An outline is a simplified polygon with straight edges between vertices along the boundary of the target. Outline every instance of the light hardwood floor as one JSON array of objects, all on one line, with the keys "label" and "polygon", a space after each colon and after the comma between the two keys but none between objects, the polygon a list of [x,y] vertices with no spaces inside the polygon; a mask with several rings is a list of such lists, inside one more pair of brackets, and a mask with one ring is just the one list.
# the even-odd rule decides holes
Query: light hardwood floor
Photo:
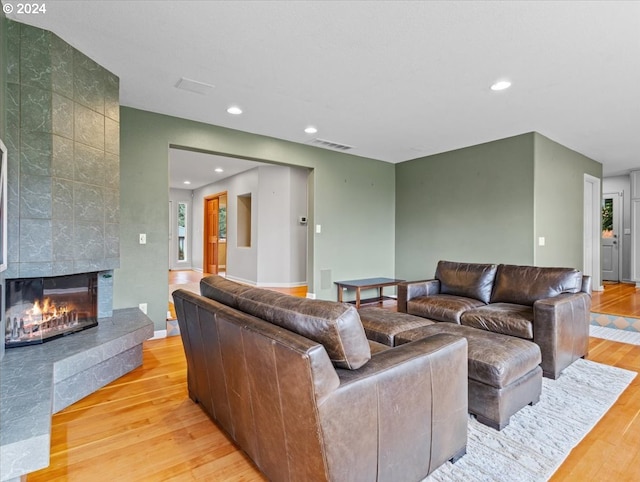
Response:
[{"label": "light hardwood floor", "polygon": [[618,283],[604,282],[604,291],[594,291],[592,294],[592,312],[640,318],[640,289],[635,288],[635,284],[629,283]]},{"label": "light hardwood floor", "polygon": [[[180,336],[144,342],[144,365],[55,415],[53,421],[51,467],[28,476],[28,481],[190,481],[261,481],[266,480],[249,460],[186,395],[186,366]],[[634,381],[600,422],[573,451],[551,480],[556,481],[640,481],[640,375]],[[591,338],[589,359],[640,373],[640,347],[610,341]],[[607,289],[593,305],[598,306],[608,303],[607,291],[615,296],[616,289]],[[384,307],[394,311],[393,302],[385,302]]]}]

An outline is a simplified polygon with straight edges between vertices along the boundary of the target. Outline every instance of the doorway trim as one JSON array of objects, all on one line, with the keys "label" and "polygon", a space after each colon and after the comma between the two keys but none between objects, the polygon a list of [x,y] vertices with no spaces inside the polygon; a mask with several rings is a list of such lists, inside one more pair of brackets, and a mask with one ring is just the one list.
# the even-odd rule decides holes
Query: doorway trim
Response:
[{"label": "doorway trim", "polygon": [[601,256],[600,252],[601,238],[601,204],[602,200],[601,185],[601,179],[584,173],[584,218],[583,227],[584,231],[583,242],[583,273],[592,277],[592,286],[594,291],[604,291],[601,275]]}]

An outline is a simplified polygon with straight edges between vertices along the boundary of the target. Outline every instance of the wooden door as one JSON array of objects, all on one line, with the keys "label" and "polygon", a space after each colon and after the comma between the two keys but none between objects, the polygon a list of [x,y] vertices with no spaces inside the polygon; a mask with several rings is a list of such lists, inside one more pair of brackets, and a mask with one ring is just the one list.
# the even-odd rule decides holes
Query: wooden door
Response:
[{"label": "wooden door", "polygon": [[218,222],[219,198],[217,197],[204,200],[206,204],[205,221],[205,253],[204,268],[207,273],[214,274],[218,274]]}]

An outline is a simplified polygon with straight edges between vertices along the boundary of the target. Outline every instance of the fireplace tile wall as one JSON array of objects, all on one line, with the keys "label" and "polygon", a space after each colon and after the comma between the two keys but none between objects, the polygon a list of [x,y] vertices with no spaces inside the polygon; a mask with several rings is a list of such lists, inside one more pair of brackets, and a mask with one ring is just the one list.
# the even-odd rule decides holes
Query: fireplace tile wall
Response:
[{"label": "fireplace tile wall", "polygon": [[117,77],[49,31],[7,20],[7,116],[6,143],[9,151],[8,230],[8,268],[4,278],[52,276],[94,271],[109,271],[119,267],[119,81]]},{"label": "fireplace tile wall", "polygon": [[[119,78],[51,32],[2,18],[0,32],[3,54],[1,59],[3,96],[6,115],[3,138],[8,150],[8,269],[0,275],[0,279],[65,275],[86,272],[98,272],[98,303],[99,317],[111,316],[113,303],[113,269],[119,267]],[[3,345],[0,349],[0,360],[3,354]]]}]

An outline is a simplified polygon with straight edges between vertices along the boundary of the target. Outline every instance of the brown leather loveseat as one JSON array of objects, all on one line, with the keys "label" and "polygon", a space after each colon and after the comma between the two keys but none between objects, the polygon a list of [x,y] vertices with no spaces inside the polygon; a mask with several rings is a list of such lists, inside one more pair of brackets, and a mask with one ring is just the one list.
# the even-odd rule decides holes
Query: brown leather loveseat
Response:
[{"label": "brown leather loveseat", "polygon": [[556,379],[564,368],[588,353],[589,321],[591,305],[591,279],[574,268],[562,268],[466,263],[439,261],[434,279],[403,283],[398,288],[398,311],[415,315],[437,321],[449,322],[530,340],[539,345],[542,356],[541,366],[545,377]]},{"label": "brown leather loveseat", "polygon": [[173,295],[187,361],[189,396],[242,448],[269,479],[275,481],[419,481],[449,459],[455,459],[465,453],[467,432],[467,341],[463,338],[444,334],[422,339],[396,348],[391,348],[367,340],[358,313],[353,306],[335,302],[303,299],[239,284],[217,276],[202,279],[200,296],[184,290],[176,290]]}]

